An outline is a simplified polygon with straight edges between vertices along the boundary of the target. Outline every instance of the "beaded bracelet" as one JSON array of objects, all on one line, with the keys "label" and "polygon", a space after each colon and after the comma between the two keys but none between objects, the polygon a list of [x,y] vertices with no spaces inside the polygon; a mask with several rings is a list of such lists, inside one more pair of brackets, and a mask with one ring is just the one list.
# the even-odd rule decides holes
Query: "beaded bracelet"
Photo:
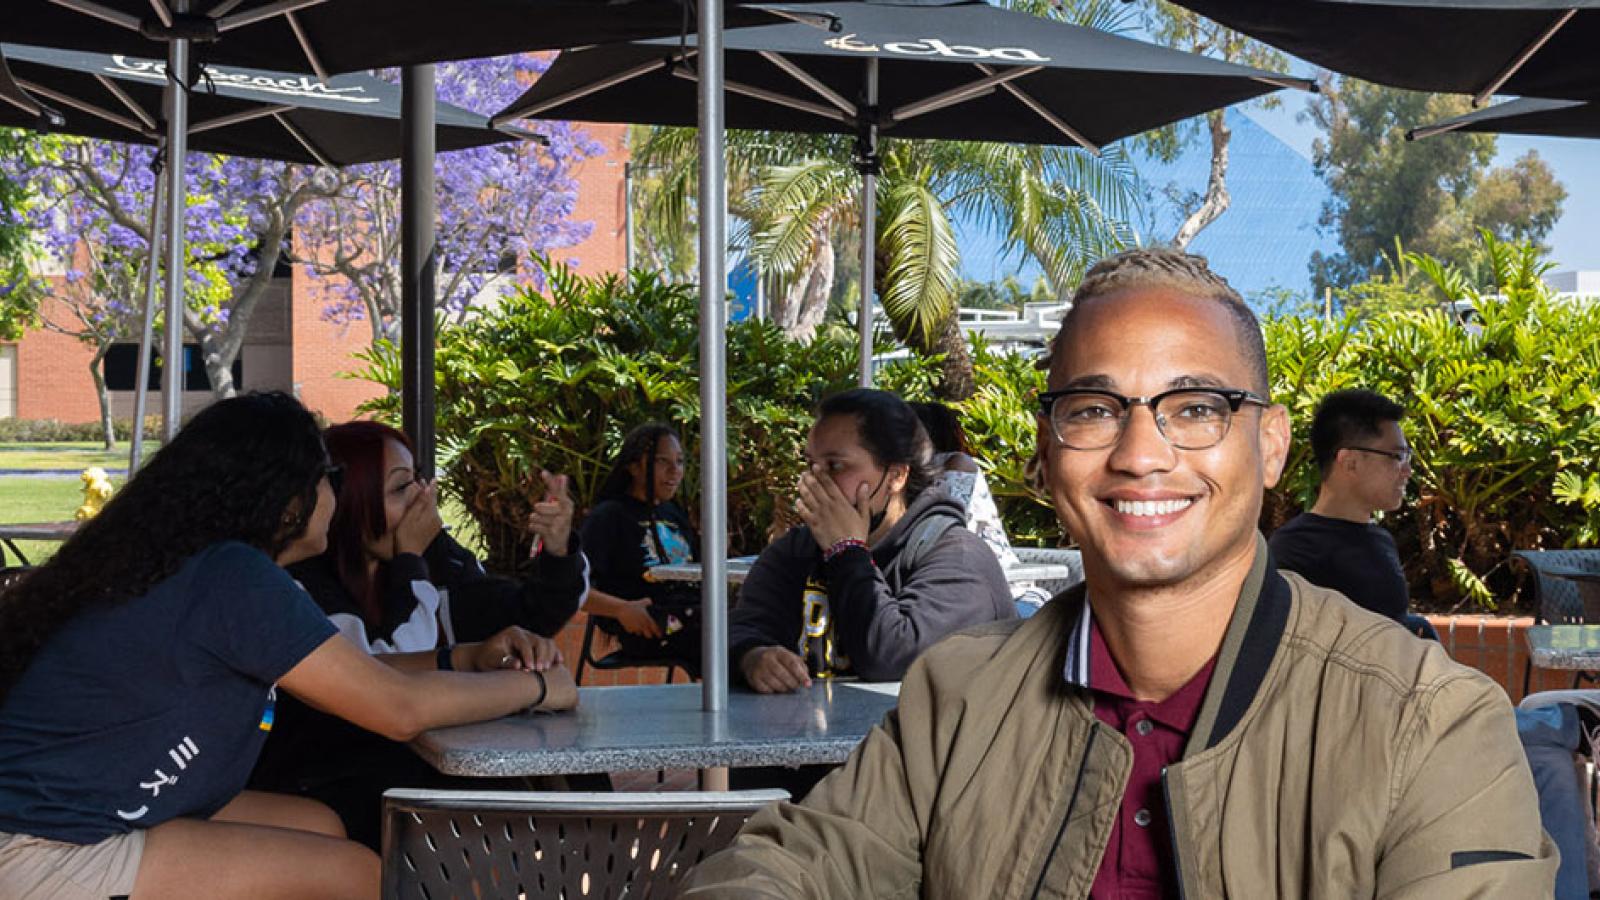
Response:
[{"label": "beaded bracelet", "polygon": [[864,550],[868,549],[867,544],[862,540],[851,538],[845,538],[836,542],[823,553],[823,562],[828,562],[848,549],[857,548]]}]

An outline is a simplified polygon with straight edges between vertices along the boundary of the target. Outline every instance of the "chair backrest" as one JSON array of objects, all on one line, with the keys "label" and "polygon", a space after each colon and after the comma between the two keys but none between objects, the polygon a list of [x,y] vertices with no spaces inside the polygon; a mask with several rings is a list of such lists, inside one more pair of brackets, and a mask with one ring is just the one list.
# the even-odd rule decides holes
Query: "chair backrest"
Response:
[{"label": "chair backrest", "polygon": [[1574,581],[1552,574],[1552,570],[1563,570],[1600,573],[1600,549],[1566,549],[1541,551],[1520,550],[1514,551],[1513,557],[1523,561],[1533,573],[1534,598],[1539,620],[1552,624],[1580,624],[1585,622],[1584,607],[1579,587]]},{"label": "chair backrest", "polygon": [[1031,548],[1014,546],[1013,549],[1021,562],[1031,564],[1047,564],[1067,566],[1070,570],[1068,578],[1037,581],[1038,586],[1048,592],[1052,597],[1080,583],[1084,580],[1081,552],[1077,549],[1065,548]]},{"label": "chair backrest", "polygon": [[679,880],[699,861],[729,844],[751,814],[765,805],[789,797],[785,791],[613,793],[437,791],[396,789],[384,793],[382,897],[386,900],[535,897],[550,900],[599,900],[674,897]]}]

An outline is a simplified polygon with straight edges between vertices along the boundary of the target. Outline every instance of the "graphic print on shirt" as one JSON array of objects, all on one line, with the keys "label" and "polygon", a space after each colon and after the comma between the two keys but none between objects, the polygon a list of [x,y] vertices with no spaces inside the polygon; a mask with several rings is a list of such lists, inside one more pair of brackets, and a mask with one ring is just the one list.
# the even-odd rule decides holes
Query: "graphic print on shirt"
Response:
[{"label": "graphic print on shirt", "polygon": [[[692,561],[692,552],[687,538],[669,522],[659,520],[653,521],[640,522],[642,530],[641,546],[644,554],[645,567],[649,567],[665,564],[682,564]],[[655,532],[653,539],[651,533],[652,524]],[[666,559],[661,559],[664,552]]]},{"label": "graphic print on shirt", "polygon": [[[199,746],[188,736],[184,736],[177,745],[167,751],[174,769],[174,774],[168,775],[160,766],[154,769],[152,780],[139,782],[140,789],[149,792],[149,799],[153,800],[159,798],[163,789],[176,786],[180,780],[179,773],[187,769],[190,762],[199,755]],[[149,811],[148,805],[142,805],[133,811],[115,810],[116,815],[125,821],[136,821],[144,817]]]},{"label": "graphic print on shirt", "polygon": [[815,578],[807,579],[802,600],[802,627],[797,653],[804,660],[812,677],[829,678],[850,668],[850,660],[836,650],[832,620],[826,585]]}]

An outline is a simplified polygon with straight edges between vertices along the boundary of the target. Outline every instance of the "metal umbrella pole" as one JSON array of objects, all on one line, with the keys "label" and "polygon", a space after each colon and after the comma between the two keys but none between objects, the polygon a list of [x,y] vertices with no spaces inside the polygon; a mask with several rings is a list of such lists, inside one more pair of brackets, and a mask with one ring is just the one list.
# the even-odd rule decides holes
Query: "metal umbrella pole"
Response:
[{"label": "metal umbrella pole", "polygon": [[698,208],[700,212],[699,258],[700,274],[700,370],[702,519],[701,537],[703,621],[702,640],[703,710],[723,713],[727,707],[728,680],[727,611],[727,465],[725,365],[726,203],[724,140],[723,0],[699,0],[699,153]]},{"label": "metal umbrella pole", "polygon": [[436,291],[436,204],[434,174],[435,151],[436,71],[433,65],[407,66],[402,72],[404,147],[401,163],[402,195],[402,287],[401,309],[402,409],[403,427],[415,446],[415,474],[426,479],[435,475],[434,310]]},{"label": "metal umbrella pole", "polygon": [[[170,41],[164,106],[167,120],[166,151],[166,269],[165,346],[163,372],[163,441],[168,444],[177,434],[182,416],[182,395],[185,381],[183,345],[186,282],[184,208],[186,198],[185,167],[188,131],[188,100],[190,41],[181,37]],[[189,5],[188,0],[176,0],[173,6],[177,14],[187,14]]]},{"label": "metal umbrella pole", "polygon": [[141,464],[143,455],[143,425],[146,413],[148,394],[148,374],[153,353],[153,333],[160,269],[161,254],[158,248],[163,226],[163,194],[164,182],[160,168],[165,148],[158,148],[156,158],[157,174],[155,180],[150,218],[149,245],[141,336],[135,382],[135,396],[128,475],[135,475]]},{"label": "metal umbrella pole", "polygon": [[859,382],[862,387],[870,387],[873,382],[873,297],[875,289],[876,183],[881,164],[877,151],[877,127],[875,119],[878,100],[879,67],[877,58],[866,59],[866,72],[863,117],[868,123],[858,137],[856,164],[862,177],[861,192],[861,261],[860,306],[858,325],[860,341]]}]

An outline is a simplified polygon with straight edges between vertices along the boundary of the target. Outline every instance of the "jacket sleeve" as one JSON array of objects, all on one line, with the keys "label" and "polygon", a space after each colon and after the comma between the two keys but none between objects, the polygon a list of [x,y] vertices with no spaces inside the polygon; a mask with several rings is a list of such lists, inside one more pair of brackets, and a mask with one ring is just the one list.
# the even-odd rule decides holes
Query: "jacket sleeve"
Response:
[{"label": "jacket sleeve", "polygon": [[428,580],[427,566],[422,558],[411,554],[401,554],[385,565],[380,598],[382,621],[373,628],[365,622],[361,612],[331,566],[320,559],[292,568],[291,573],[345,638],[370,655],[432,649],[438,642],[438,623],[439,595]]},{"label": "jacket sleeve", "polygon": [[857,674],[869,681],[899,680],[914,660],[937,641],[962,628],[1016,615],[1005,577],[995,556],[977,536],[961,528],[954,528],[942,535],[897,590],[893,590],[866,550],[849,550],[835,557],[826,567],[830,605],[835,621],[835,633]]},{"label": "jacket sleeve", "polygon": [[814,557],[815,545],[807,529],[800,527],[790,531],[771,544],[761,553],[739,591],[738,605],[729,613],[729,668],[734,679],[741,680],[740,661],[749,650],[762,646],[777,645],[793,649],[797,646],[800,634],[801,599]]},{"label": "jacket sleeve", "polygon": [[578,609],[588,592],[588,564],[576,533],[571,536],[567,556],[558,557],[544,552],[520,565],[517,578],[487,574],[476,557],[447,534],[441,533],[426,552],[434,584],[447,593],[446,608],[456,642],[480,641],[513,624],[548,637],[557,633]]},{"label": "jacket sleeve", "polygon": [[1558,858],[1553,843],[1542,830],[1533,780],[1516,732],[1513,713],[1505,694],[1477,672],[1446,675],[1436,686],[1420,691],[1397,735],[1398,753],[1390,794],[1395,806],[1379,843],[1375,898],[1382,900],[1445,900],[1449,898],[1545,898],[1552,897]]},{"label": "jacket sleeve", "polygon": [[918,897],[923,875],[921,852],[928,827],[950,729],[939,715],[934,684],[937,667],[918,661],[903,680],[898,706],[873,728],[844,765],[821,781],[800,804],[785,802],[770,805],[753,816],[728,848],[710,857],[688,875],[679,896],[693,900],[734,900],[738,898],[897,898]]}]

